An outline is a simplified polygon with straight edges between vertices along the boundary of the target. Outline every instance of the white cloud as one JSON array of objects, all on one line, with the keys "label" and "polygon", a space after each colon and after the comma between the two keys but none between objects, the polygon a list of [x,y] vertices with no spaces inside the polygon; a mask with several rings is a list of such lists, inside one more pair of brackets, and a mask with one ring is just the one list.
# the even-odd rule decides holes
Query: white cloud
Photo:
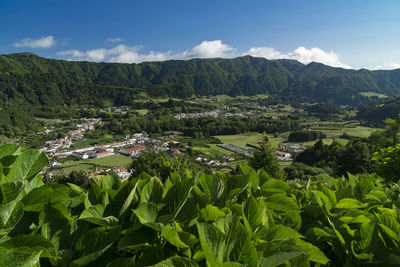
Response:
[{"label": "white cloud", "polygon": [[286,58],[288,57],[282,54],[278,51],[273,48],[269,47],[253,47],[248,50],[248,51],[243,54],[246,55],[250,55],[256,57],[263,57],[269,59],[277,59]]},{"label": "white cloud", "polygon": [[111,38],[107,38],[105,42],[108,43],[118,43],[123,41],[123,39],[121,38],[116,37],[118,38],[113,38],[109,37]]},{"label": "white cloud", "polygon": [[243,54],[259,57],[263,57],[269,59],[293,59],[298,61],[304,64],[308,64],[312,62],[317,62],[332,66],[334,67],[351,68],[350,66],[341,62],[339,55],[332,51],[326,52],[319,48],[314,48],[308,49],[304,47],[299,47],[293,51],[286,54],[283,54],[273,48],[269,47],[253,47]]},{"label": "white cloud", "polygon": [[219,57],[223,58],[227,58],[235,56],[237,50],[228,45],[221,42],[223,41],[219,40],[216,40],[214,41],[204,41],[190,50],[187,50],[182,53],[175,55],[179,58],[189,59],[190,58],[215,58]]},{"label": "white cloud", "polygon": [[380,65],[378,65],[372,68],[372,70],[385,70],[400,69],[400,65],[399,63],[391,62],[387,62],[385,63],[384,63]]},{"label": "white cloud", "polygon": [[285,54],[271,47],[253,47],[245,52],[241,52],[220,40],[204,41],[192,48],[179,53],[165,52],[158,52],[152,51],[145,53],[141,52],[142,46],[128,46],[121,44],[109,49],[102,48],[85,51],[73,50],[59,52],[58,55],[69,60],[79,60],[112,62],[131,63],[138,63],[146,61],[162,61],[172,59],[210,58],[230,58],[239,56],[248,55],[270,59],[293,59],[306,64],[313,62],[317,62],[336,67],[350,68],[350,66],[342,63],[338,54],[332,51],[326,52],[319,48],[314,48],[308,49],[304,47],[299,47],[291,52]]},{"label": "white cloud", "polygon": [[132,63],[137,63],[147,61],[162,61],[170,59],[170,52],[163,53],[150,51],[149,53],[145,54],[140,53],[141,46],[132,46],[132,47],[121,44],[113,48],[108,49],[104,48],[85,51],[73,50],[63,51],[56,54],[68,60],[80,60],[100,62],[109,62]]},{"label": "white cloud", "polygon": [[56,42],[53,36],[49,36],[38,39],[33,39],[27,38],[15,43],[14,44],[15,47],[19,47],[38,48],[43,48],[47,49],[53,47],[56,43]]}]

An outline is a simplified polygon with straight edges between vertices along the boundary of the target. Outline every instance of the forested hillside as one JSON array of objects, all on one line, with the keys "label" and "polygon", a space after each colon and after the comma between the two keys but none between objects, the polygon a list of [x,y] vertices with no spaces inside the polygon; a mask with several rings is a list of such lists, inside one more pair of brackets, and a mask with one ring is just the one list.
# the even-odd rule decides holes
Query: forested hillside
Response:
[{"label": "forested hillside", "polygon": [[375,103],[366,106],[358,112],[357,117],[359,119],[370,123],[375,126],[383,126],[385,118],[389,118],[396,119],[400,111],[400,97],[395,97],[397,98],[393,98],[386,100],[378,101]]},{"label": "forested hillside", "polygon": [[[42,58],[30,53],[19,54],[0,55],[0,105],[7,103],[9,107],[0,109],[0,115],[23,132],[16,122],[31,120],[31,116],[60,115],[65,107],[77,104],[101,105],[106,102],[116,105],[129,105],[139,94],[144,92],[150,96],[165,96],[185,98],[194,94],[202,96],[224,94],[233,96],[263,94],[275,95],[283,101],[293,100],[298,101],[313,101],[340,104],[358,105],[370,102],[373,97],[362,95],[363,92],[373,92],[390,96],[400,95],[400,70],[387,71],[349,70],[330,67],[316,62],[305,65],[293,60],[270,60],[248,56],[231,59],[209,59],[177,60],[134,64],[75,62]],[[21,119],[12,116],[17,112]]]}]

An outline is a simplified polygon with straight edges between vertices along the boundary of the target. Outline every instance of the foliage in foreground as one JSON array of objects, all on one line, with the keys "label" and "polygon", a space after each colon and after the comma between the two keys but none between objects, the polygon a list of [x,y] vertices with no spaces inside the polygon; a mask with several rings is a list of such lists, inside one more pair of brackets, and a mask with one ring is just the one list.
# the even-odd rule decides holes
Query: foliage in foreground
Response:
[{"label": "foliage in foreground", "polygon": [[163,184],[159,178],[143,174],[130,180],[120,180],[111,176],[91,178],[89,190],[74,185],[44,184],[38,174],[48,162],[43,153],[32,150],[22,151],[15,145],[0,146],[0,266],[108,266],[144,266],[148,265],[165,266],[277,266],[284,264],[295,266],[315,266],[319,265],[350,266],[365,264],[399,264],[400,219],[397,211],[400,205],[398,192],[382,184],[378,178],[350,176],[350,180],[327,178],[322,181],[309,182],[305,185],[273,179],[263,170],[257,172],[246,165],[241,165],[242,175],[207,175],[200,173],[193,177],[188,173],[184,179],[174,172]]}]

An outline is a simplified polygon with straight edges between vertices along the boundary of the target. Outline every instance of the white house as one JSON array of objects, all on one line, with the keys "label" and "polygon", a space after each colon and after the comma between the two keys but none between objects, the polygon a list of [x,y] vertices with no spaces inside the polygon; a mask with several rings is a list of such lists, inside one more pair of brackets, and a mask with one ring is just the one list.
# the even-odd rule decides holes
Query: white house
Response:
[{"label": "white house", "polygon": [[138,147],[134,147],[122,149],[120,151],[121,154],[128,156],[137,156],[143,149],[144,151],[146,147],[144,146],[136,146]]},{"label": "white house", "polygon": [[112,152],[104,151],[102,152],[98,152],[94,154],[94,157],[97,158],[101,158],[113,155],[115,154]]},{"label": "white house", "polygon": [[89,155],[85,153],[79,152],[73,152],[72,155],[74,157],[82,159],[88,159],[89,157]]}]

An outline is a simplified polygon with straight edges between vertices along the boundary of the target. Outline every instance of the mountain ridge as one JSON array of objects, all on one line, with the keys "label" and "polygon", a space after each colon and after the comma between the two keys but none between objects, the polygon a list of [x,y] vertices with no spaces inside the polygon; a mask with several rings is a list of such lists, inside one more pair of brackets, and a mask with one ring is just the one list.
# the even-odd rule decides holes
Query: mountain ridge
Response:
[{"label": "mountain ridge", "polygon": [[[373,71],[362,69],[358,70],[337,68],[314,62],[306,65],[294,60],[286,59],[269,60],[264,58],[248,56],[226,59],[221,58],[157,61],[133,64],[59,60],[40,57],[32,53],[16,53],[0,56],[0,104],[7,104],[10,109],[22,107],[35,117],[44,113],[57,113],[61,105],[98,105],[105,101],[110,102],[114,105],[129,105],[143,93],[151,97],[163,96],[186,98],[194,95],[205,96],[225,94],[230,96],[265,94],[278,98],[281,102],[322,102],[335,105],[345,105],[360,106],[373,102],[374,97],[366,96],[362,92],[373,92],[391,97],[400,96],[400,69],[387,71]],[[0,116],[11,116],[15,110],[6,115],[2,110]]]}]

